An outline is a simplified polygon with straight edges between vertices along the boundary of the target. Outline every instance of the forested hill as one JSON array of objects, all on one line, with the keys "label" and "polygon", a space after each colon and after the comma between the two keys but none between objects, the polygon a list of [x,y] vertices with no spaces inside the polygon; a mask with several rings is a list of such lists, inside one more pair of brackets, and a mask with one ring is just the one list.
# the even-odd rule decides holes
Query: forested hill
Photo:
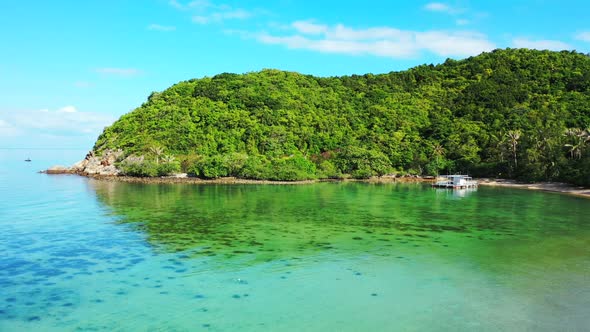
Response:
[{"label": "forested hill", "polygon": [[441,172],[465,172],[477,176],[496,176],[540,180],[561,180],[590,186],[590,55],[567,51],[557,52],[506,48],[459,61],[449,60],[439,65],[422,65],[406,71],[375,75],[371,74],[324,78],[277,70],[266,70],[244,74],[224,74],[181,82],[162,92],[153,92],[142,106],[123,116],[100,135],[93,149],[99,154],[106,149],[122,149],[126,156],[145,156],[121,162],[120,169],[131,175],[148,176],[181,170],[206,178],[231,175],[244,178],[293,180],[311,178],[366,177],[391,173],[435,174]]}]

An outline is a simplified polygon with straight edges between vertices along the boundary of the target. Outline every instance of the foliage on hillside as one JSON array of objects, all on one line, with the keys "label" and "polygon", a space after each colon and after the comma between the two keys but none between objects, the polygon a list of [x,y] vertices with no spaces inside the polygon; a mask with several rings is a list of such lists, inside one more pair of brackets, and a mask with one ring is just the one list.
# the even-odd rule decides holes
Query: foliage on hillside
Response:
[{"label": "foliage on hillside", "polygon": [[182,170],[207,178],[231,175],[245,178],[294,180],[315,178],[366,177],[391,173],[435,174],[441,172],[466,172],[478,176],[497,176],[536,180],[561,180],[590,186],[590,56],[579,53],[508,49],[499,50],[458,61],[450,59],[439,65],[423,65],[401,72],[323,78],[276,70],[266,70],[241,75],[228,73],[179,83],[162,92],[153,92],[142,106],[123,116],[99,136],[94,148],[99,153],[105,149],[121,148],[127,153],[155,159],[154,150],[175,156]]}]

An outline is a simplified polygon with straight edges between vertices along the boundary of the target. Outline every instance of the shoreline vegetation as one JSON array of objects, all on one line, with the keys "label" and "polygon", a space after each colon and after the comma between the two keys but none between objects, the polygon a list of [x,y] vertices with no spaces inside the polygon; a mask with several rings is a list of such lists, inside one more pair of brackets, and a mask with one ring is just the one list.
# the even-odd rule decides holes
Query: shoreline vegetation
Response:
[{"label": "shoreline vegetation", "polygon": [[[51,175],[74,175],[87,177],[91,179],[102,181],[112,181],[128,183],[157,184],[185,184],[206,185],[229,184],[262,185],[300,185],[329,182],[353,182],[376,183],[424,183],[426,184],[434,182],[435,177],[429,176],[387,176],[373,177],[365,179],[356,179],[350,178],[289,181],[264,180],[246,179],[231,177],[225,177],[213,179],[203,179],[195,177],[191,177],[184,174],[178,174],[173,176],[153,177],[137,177],[117,175],[107,175],[80,173],[66,168],[59,168],[59,170],[53,168],[39,172]],[[571,195],[590,199],[590,188],[577,186],[571,184],[556,182],[521,182],[509,179],[476,178],[480,186],[502,187],[541,191],[555,193]]]}]

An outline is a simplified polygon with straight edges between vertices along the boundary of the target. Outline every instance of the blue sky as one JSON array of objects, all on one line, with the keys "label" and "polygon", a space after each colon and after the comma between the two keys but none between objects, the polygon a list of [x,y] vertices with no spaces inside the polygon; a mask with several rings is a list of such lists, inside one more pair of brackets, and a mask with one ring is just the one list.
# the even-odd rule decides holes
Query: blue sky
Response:
[{"label": "blue sky", "polygon": [[501,0],[495,1],[329,1],[282,0],[270,1],[164,0],[38,1],[1,1],[0,7],[0,148],[36,148],[57,147],[90,149],[102,128],[141,104],[152,91],[160,91],[179,81],[227,72],[244,73],[269,67],[323,76],[388,72],[406,69],[419,64],[443,62],[447,58],[463,58],[496,48],[517,47],[558,50],[566,49],[590,53],[590,1]]}]

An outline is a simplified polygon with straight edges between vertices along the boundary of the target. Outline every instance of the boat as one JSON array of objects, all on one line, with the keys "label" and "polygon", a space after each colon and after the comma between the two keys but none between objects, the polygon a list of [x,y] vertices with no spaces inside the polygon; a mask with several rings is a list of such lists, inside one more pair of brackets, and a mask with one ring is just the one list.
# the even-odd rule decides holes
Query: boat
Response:
[{"label": "boat", "polygon": [[478,186],[478,182],[474,180],[468,175],[439,175],[435,183],[432,184],[433,187],[440,188],[462,189],[469,188],[475,188]]},{"label": "boat", "polygon": [[31,162],[31,160],[32,159],[28,158],[23,161],[27,162]]}]

